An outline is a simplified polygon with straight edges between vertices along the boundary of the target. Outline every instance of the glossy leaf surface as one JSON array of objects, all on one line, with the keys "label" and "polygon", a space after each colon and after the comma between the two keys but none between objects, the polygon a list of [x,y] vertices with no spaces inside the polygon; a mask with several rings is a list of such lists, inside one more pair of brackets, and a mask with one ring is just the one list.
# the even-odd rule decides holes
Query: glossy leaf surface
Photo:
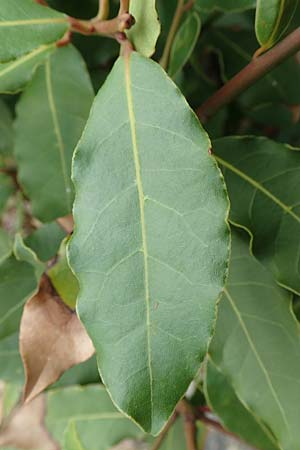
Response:
[{"label": "glossy leaf surface", "polygon": [[27,54],[23,55],[17,59],[6,63],[0,63],[0,92],[11,94],[21,91],[31,79],[38,65],[43,62],[48,55],[55,50],[55,45],[52,44],[48,45],[44,45],[37,48]]},{"label": "glossy leaf surface", "polygon": [[176,75],[184,66],[188,60],[192,53],[196,44],[200,31],[201,27],[201,23],[200,18],[197,12],[191,12],[183,23],[177,33],[171,50],[169,66],[168,71],[171,77]]},{"label": "glossy leaf surface", "polygon": [[70,263],[81,284],[78,304],[80,317],[92,338],[97,352],[101,375],[115,403],[147,431],[156,434],[161,430],[198,369],[205,353],[212,330],[215,314],[215,304],[224,283],[228,257],[227,198],[223,182],[209,152],[210,143],[206,134],[176,87],[157,64],[134,53],[129,57],[119,59],[96,99],[86,128],[75,154],[73,174],[77,195],[74,209],[75,231],[70,243]]},{"label": "glossy leaf surface", "polygon": [[261,46],[265,49],[272,47],[286,32],[295,14],[299,0],[258,0],[257,4],[255,26],[256,36]]},{"label": "glossy leaf surface", "polygon": [[[71,161],[74,149],[85,125],[93,98],[92,86],[81,56],[71,45],[58,50],[48,58],[45,64],[38,68],[30,84],[22,96],[17,108],[16,135],[16,143],[15,152],[19,167],[19,180],[32,203],[34,214],[43,221],[48,222],[58,217],[67,215],[71,211],[73,198],[73,190],[70,177],[71,173]],[[29,109],[32,113],[28,114]]]},{"label": "glossy leaf surface", "polygon": [[17,58],[43,45],[52,43],[60,39],[65,33],[69,27],[66,16],[49,8],[38,4],[32,0],[8,0],[0,0],[0,40],[1,44],[0,53],[0,62],[6,62]]},{"label": "glossy leaf surface", "polygon": [[128,33],[128,35],[136,50],[144,56],[149,57],[154,53],[157,40],[160,33],[160,24],[159,22],[155,4],[156,4],[156,0],[145,0],[142,2],[139,0],[130,0],[130,12],[135,19],[136,23]]},{"label": "glossy leaf surface", "polygon": [[300,438],[299,422],[297,413],[300,400],[299,384],[300,376],[300,355],[299,324],[291,311],[290,294],[277,285],[269,271],[262,266],[250,253],[248,239],[244,240],[235,233],[234,235],[229,278],[225,293],[220,303],[216,331],[209,353],[215,365],[224,375],[245,407],[250,410],[264,430],[270,430],[269,437],[282,450],[297,450]]},{"label": "glossy leaf surface", "polygon": [[279,143],[263,138],[248,137],[234,138],[229,137],[215,141],[214,146],[214,151],[218,162],[223,169],[231,203],[230,220],[246,228],[253,237],[253,253],[265,264],[270,267],[279,283],[296,292],[300,292],[299,258],[300,238],[300,211],[299,206],[300,193],[298,188],[300,171],[300,151]]}]

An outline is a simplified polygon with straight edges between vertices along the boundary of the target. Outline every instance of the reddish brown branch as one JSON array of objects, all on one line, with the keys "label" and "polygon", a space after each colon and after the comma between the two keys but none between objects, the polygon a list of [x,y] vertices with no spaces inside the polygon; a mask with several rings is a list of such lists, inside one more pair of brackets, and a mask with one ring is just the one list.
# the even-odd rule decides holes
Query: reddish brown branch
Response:
[{"label": "reddish brown branch", "polygon": [[219,90],[200,106],[196,112],[201,121],[205,122],[220,109],[234,99],[240,94],[281,63],[290,56],[300,50],[300,28],[298,28],[290,34],[273,48],[261,56],[253,59],[250,63],[229,81]]},{"label": "reddish brown branch", "polygon": [[189,450],[197,450],[197,435],[196,418],[193,409],[186,400],[181,400],[177,406],[177,411],[182,415],[184,422],[184,428],[186,440],[187,448]]}]

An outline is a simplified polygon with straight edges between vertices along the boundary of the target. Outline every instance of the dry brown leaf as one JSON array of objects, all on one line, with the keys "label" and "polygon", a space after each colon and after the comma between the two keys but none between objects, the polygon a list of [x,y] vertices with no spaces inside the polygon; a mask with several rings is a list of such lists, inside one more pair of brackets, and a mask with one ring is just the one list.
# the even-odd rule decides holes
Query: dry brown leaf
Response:
[{"label": "dry brown leaf", "polygon": [[5,424],[0,432],[0,447],[9,446],[22,449],[57,450],[59,449],[58,445],[54,442],[48,433],[44,425],[45,407],[45,399],[44,395],[41,395],[28,404],[25,404],[15,409]]},{"label": "dry brown leaf", "polygon": [[94,349],[92,342],[86,332],[75,312],[68,308],[57,295],[47,276],[43,276],[38,293],[29,300],[25,305],[20,328],[20,351],[26,375],[26,381],[24,391],[24,401],[29,401],[58,379],[65,371],[75,365],[85,361],[93,355]]}]

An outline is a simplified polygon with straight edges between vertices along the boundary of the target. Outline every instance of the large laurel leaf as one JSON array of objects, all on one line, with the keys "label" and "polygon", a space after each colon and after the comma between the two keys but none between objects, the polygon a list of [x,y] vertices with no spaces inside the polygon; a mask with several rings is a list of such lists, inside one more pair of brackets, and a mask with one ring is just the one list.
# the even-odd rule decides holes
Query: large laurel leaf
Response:
[{"label": "large laurel leaf", "polygon": [[216,302],[224,283],[228,257],[227,198],[222,179],[209,152],[209,139],[178,90],[159,65],[133,52],[132,56],[120,57],[96,99],[86,128],[75,154],[73,172],[77,196],[74,207],[75,231],[70,247],[70,261],[81,285],[78,308],[80,316],[92,338],[97,351],[101,375],[116,404],[149,432],[157,434],[164,425],[198,369],[206,351],[214,323]]}]

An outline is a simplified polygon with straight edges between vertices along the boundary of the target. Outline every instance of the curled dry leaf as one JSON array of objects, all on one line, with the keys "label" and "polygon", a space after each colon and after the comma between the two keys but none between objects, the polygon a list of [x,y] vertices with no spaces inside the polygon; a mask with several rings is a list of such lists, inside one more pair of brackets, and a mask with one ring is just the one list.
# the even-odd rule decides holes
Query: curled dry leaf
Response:
[{"label": "curled dry leaf", "polygon": [[38,293],[26,303],[21,321],[20,332],[20,351],[24,366],[26,377],[24,392],[24,400],[29,401],[58,379],[65,371],[75,365],[85,361],[93,355],[95,349],[90,339],[75,312],[70,309],[65,305],[57,294],[48,278],[43,276]]},{"label": "curled dry leaf", "polygon": [[15,447],[21,449],[57,450],[58,450],[58,446],[52,439],[48,433],[44,425],[45,407],[45,397],[41,395],[28,404],[25,404],[15,409],[8,420],[4,425],[0,433],[0,447],[7,446]]}]

